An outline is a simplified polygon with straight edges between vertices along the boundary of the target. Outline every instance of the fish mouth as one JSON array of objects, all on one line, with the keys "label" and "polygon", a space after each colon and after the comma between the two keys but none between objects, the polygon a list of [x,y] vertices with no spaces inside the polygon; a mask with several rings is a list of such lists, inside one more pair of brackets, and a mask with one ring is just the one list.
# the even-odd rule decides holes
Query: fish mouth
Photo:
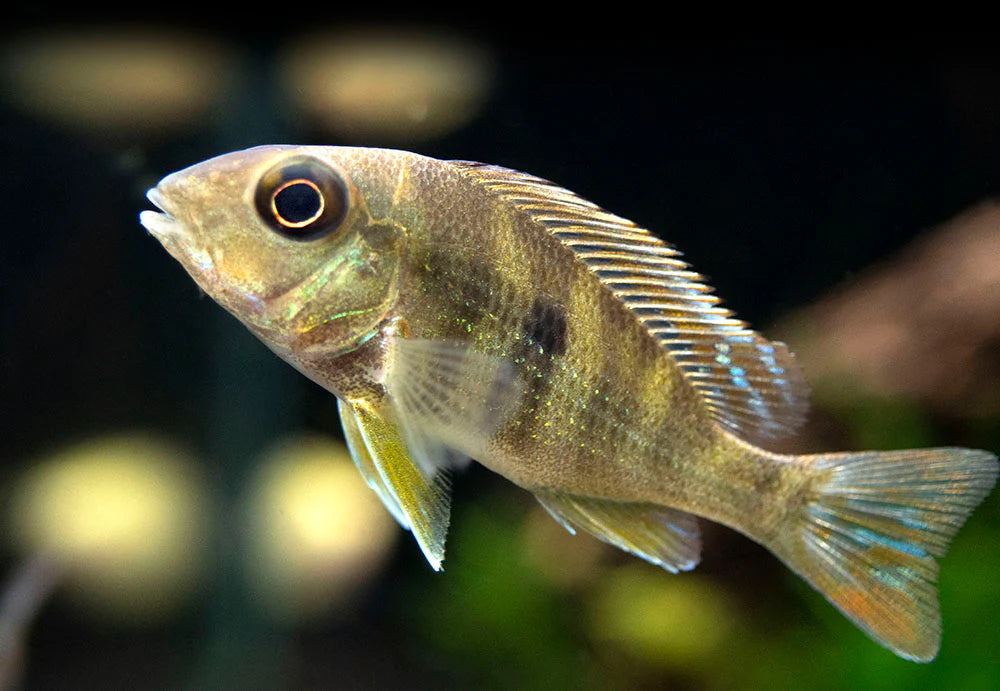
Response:
[{"label": "fish mouth", "polygon": [[214,268],[214,261],[207,249],[199,247],[190,229],[179,218],[176,210],[168,195],[161,189],[163,181],[159,185],[147,191],[146,198],[161,211],[144,210],[140,213],[139,220],[149,233],[159,240],[166,250],[176,259],[198,280],[198,274],[210,274]]},{"label": "fish mouth", "polygon": [[144,210],[140,214],[140,223],[155,237],[165,244],[178,242],[185,234],[183,226],[172,213],[167,199],[157,186],[148,190],[146,194],[147,199],[161,211]]}]

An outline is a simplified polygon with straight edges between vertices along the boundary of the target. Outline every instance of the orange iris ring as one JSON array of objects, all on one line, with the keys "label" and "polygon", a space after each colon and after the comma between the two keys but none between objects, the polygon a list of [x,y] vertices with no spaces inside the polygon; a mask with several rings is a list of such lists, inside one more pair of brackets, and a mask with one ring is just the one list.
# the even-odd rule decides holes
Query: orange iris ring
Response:
[{"label": "orange iris ring", "polygon": [[[283,183],[272,192],[270,196],[270,208],[275,219],[284,227],[297,229],[307,227],[322,217],[325,207],[325,198],[319,187],[313,181],[303,178],[297,178]],[[315,191],[319,199],[319,205],[315,213],[308,218],[302,221],[294,222],[286,220],[277,209],[276,199],[279,194],[290,187],[298,184],[305,184]]]}]

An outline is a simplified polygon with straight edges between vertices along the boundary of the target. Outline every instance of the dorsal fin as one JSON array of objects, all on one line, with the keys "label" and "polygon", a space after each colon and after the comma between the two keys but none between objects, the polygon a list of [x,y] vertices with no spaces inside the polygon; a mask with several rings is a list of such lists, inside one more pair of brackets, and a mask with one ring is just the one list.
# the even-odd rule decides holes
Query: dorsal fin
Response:
[{"label": "dorsal fin", "polygon": [[544,179],[500,167],[461,161],[451,162],[487,188],[522,210],[567,246],[632,310],[640,321],[661,342],[702,397],[715,420],[728,431],[748,441],[779,438],[794,432],[805,419],[808,391],[800,368],[784,344],[763,338],[725,308],[709,286],[679,258],[681,253],[643,228],[613,214]]}]

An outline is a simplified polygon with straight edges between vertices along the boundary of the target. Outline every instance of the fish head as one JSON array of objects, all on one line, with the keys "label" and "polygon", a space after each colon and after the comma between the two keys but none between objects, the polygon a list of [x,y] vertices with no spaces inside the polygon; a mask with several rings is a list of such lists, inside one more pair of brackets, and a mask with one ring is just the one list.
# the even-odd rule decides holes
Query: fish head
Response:
[{"label": "fish head", "polygon": [[164,177],[147,195],[160,212],[144,211],[139,219],[208,295],[237,317],[278,354],[290,359],[305,351],[336,355],[351,351],[375,334],[397,300],[404,231],[389,219],[393,194],[404,161],[366,149],[342,147],[264,146],[219,156]]}]

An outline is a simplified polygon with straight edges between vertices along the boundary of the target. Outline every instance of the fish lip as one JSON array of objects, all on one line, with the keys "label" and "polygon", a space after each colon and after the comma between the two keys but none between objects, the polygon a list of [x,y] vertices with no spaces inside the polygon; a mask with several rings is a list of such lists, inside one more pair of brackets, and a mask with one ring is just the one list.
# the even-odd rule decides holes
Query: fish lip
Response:
[{"label": "fish lip", "polygon": [[167,199],[164,194],[160,191],[159,186],[148,189],[145,195],[149,201],[161,211],[167,215],[172,217],[168,204]]},{"label": "fish lip", "polygon": [[151,234],[160,239],[177,236],[179,233],[176,220],[166,214],[150,210],[144,210],[140,212],[139,218],[140,222]]},{"label": "fish lip", "polygon": [[161,211],[143,210],[139,216],[140,223],[155,237],[163,241],[169,241],[179,240],[184,233],[183,224],[174,216],[169,202],[166,197],[158,187],[153,187],[147,191],[146,196],[149,201]]},{"label": "fish lip", "polygon": [[161,211],[145,210],[139,213],[139,221],[164,247],[177,260],[189,271],[204,288],[204,282],[211,280],[215,267],[215,261],[209,249],[201,246],[196,236],[197,231],[178,217],[175,205],[168,193],[163,190],[164,182],[170,180],[170,175],[156,186],[147,191],[146,198]]}]

